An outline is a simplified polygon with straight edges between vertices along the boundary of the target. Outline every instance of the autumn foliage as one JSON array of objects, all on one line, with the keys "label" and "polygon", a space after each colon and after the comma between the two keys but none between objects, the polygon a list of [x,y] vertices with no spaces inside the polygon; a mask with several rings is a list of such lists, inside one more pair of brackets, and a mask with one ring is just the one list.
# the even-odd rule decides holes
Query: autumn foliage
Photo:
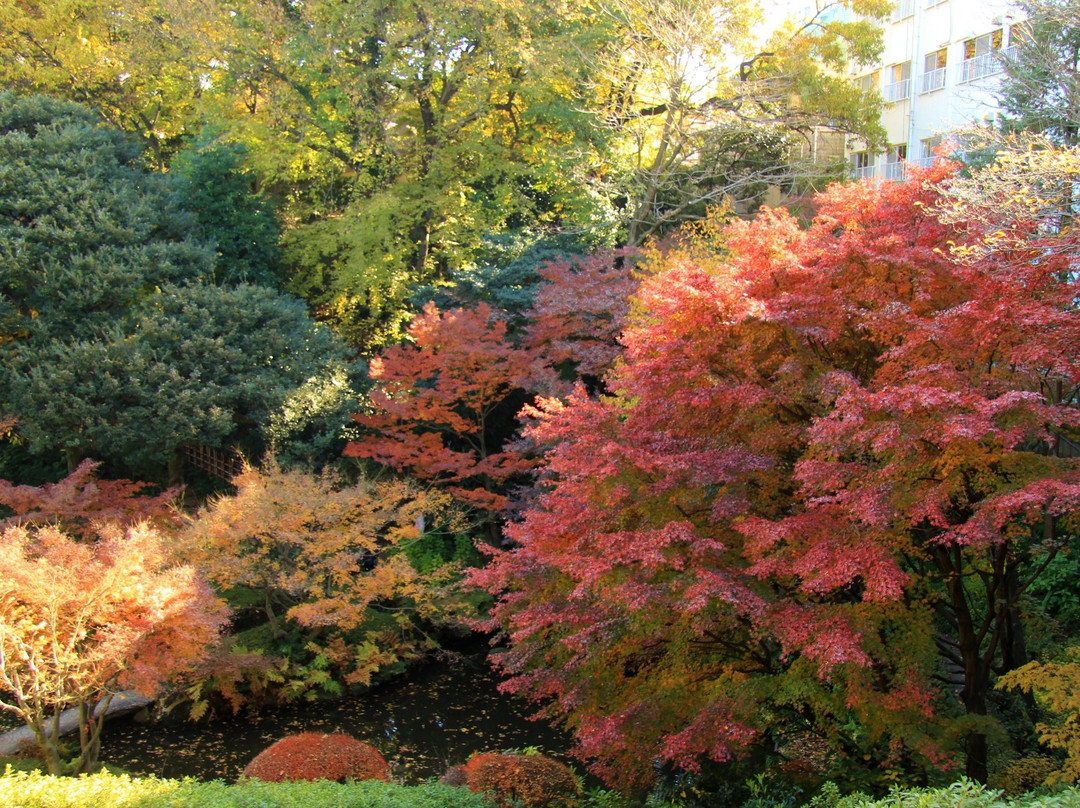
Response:
[{"label": "autumn foliage", "polygon": [[[272,465],[262,469],[251,467],[233,479],[235,493],[218,496],[192,517],[178,540],[183,552],[222,592],[239,588],[255,595],[274,636],[283,638],[294,625],[319,635],[311,650],[325,658],[346,683],[368,685],[373,674],[408,653],[414,619],[451,620],[458,601],[447,590],[456,571],[448,565],[418,572],[405,550],[422,539],[424,519],[451,521],[448,496],[398,479],[349,482],[329,472],[317,476],[299,469],[286,470]],[[391,612],[395,627],[386,634],[365,630],[372,609]],[[343,635],[357,631],[346,643]]]},{"label": "autumn foliage", "polygon": [[1032,662],[1005,675],[998,683],[999,687],[1014,688],[1034,695],[1038,701],[1049,713],[1050,720],[1040,721],[1036,726],[1040,742],[1052,749],[1063,751],[1066,757],[1060,768],[1051,765],[1043,768],[1043,777],[1036,782],[1028,784],[1028,788],[1043,784],[1043,780],[1051,784],[1060,782],[1071,783],[1080,781],[1080,647],[1069,648],[1069,660],[1059,662]]},{"label": "autumn foliage", "polygon": [[13,515],[0,520],[0,525],[60,523],[68,532],[90,540],[103,523],[129,525],[146,519],[161,525],[176,525],[179,516],[174,505],[179,495],[179,489],[171,488],[157,494],[148,493],[152,486],[148,483],[125,480],[102,480],[97,477],[98,462],[83,460],[73,472],[59,482],[40,486],[18,485],[0,479],[0,504],[11,510]]},{"label": "autumn foliage", "polygon": [[306,732],[282,738],[255,757],[244,769],[243,776],[268,782],[276,782],[323,779],[340,782],[348,780],[390,780],[390,768],[383,756],[372,746],[342,733],[326,734]]},{"label": "autumn foliage", "polygon": [[[210,645],[215,643],[225,619],[224,609],[192,567],[170,564],[155,530],[144,523],[124,529],[114,526],[103,528],[96,543],[79,543],[56,527],[7,527],[0,535],[0,659],[0,707],[21,719],[32,729],[52,773],[92,771],[97,762],[102,721],[92,712],[100,700],[106,706],[117,691],[130,688],[148,696],[157,696],[168,683],[193,670]],[[55,722],[63,710],[73,707],[80,709],[80,751],[68,768],[61,761]]]},{"label": "autumn foliage", "polygon": [[494,514],[508,504],[502,485],[532,467],[532,461],[502,446],[507,430],[499,428],[500,420],[512,422],[513,411],[506,412],[506,404],[514,392],[528,388],[539,369],[535,353],[514,347],[506,336],[506,324],[484,303],[469,311],[463,309],[441,312],[430,303],[408,328],[411,343],[386,349],[371,362],[370,374],[377,384],[370,394],[371,412],[354,416],[366,434],[347,446],[345,455],[366,458],[445,488],[463,503]]},{"label": "autumn foliage", "polygon": [[568,766],[543,754],[480,753],[472,756],[463,767],[467,785],[473,792],[491,792],[500,808],[519,806],[523,808],[553,808],[567,805],[581,793],[581,787]]},{"label": "autumn foliage", "polygon": [[[1075,315],[1075,235],[1042,215],[985,209],[966,221],[952,214],[955,167],[942,163],[902,184],[837,186],[816,198],[819,214],[806,230],[781,210],[730,226],[712,257],[673,254],[647,272],[624,341],[623,361],[606,382],[613,395],[596,399],[580,390],[567,401],[545,400],[532,410],[528,438],[550,450],[541,469],[542,495],[508,532],[518,545],[473,574],[475,582],[500,598],[491,618],[510,643],[497,662],[510,676],[506,690],[548,700],[544,712],[575,730],[579,753],[613,784],[648,783],[659,764],[690,771],[764,750],[797,761],[809,736],[826,750],[819,760],[826,776],[873,779],[950,765],[961,752],[970,777],[986,778],[986,734],[994,724],[987,698],[996,666],[1014,667],[1024,661],[1017,614],[1031,559],[1047,559],[1062,549],[1080,499],[1080,470],[1068,449],[1080,428],[1075,402],[1080,376],[1080,324]],[[951,731],[934,676],[942,658],[963,672],[959,698],[967,717]]]},{"label": "autumn foliage", "polygon": [[641,281],[634,273],[635,253],[629,250],[611,250],[576,260],[566,259],[546,263],[537,271],[543,281],[528,316],[527,344],[539,352],[545,364],[555,368],[572,369],[577,376],[599,378],[611,370],[622,349],[619,340],[630,310],[630,301]]}]

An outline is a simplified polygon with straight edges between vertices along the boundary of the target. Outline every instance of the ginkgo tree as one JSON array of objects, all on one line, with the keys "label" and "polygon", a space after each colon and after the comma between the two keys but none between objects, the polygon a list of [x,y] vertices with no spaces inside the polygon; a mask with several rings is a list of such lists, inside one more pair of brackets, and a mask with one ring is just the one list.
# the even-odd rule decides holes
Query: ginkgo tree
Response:
[{"label": "ginkgo tree", "polygon": [[[621,363],[607,381],[611,396],[547,400],[531,411],[529,437],[550,449],[540,471],[542,494],[508,531],[517,544],[474,573],[474,581],[499,597],[489,625],[503,631],[509,646],[496,657],[511,691],[549,700],[544,712],[567,723],[596,771],[615,783],[647,783],[661,764],[689,772],[761,750],[798,760],[817,748],[816,768],[841,779],[917,776],[963,759],[969,777],[987,776],[987,735],[995,724],[988,695],[996,672],[1025,662],[1018,604],[1028,582],[1075,536],[1080,467],[1061,450],[1080,424],[1075,402],[1080,375],[1080,325],[1075,316],[1075,234],[1043,211],[984,205],[963,219],[964,192],[952,165],[942,163],[902,184],[837,186],[817,197],[818,215],[807,230],[782,210],[730,226],[714,256],[671,253],[642,284]],[[936,678],[945,663],[958,674],[958,698]]]}]

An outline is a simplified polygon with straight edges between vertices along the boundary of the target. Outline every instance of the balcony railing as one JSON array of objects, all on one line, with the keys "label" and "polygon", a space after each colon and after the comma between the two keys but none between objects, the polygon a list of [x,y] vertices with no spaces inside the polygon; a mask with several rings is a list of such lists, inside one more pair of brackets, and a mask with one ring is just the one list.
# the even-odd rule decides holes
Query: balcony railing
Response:
[{"label": "balcony railing", "polygon": [[898,181],[903,179],[906,168],[906,161],[895,161],[893,162],[887,162],[885,166],[883,175],[886,180],[893,180]]},{"label": "balcony railing", "polygon": [[960,82],[967,82],[995,74],[1002,71],[1004,60],[1015,57],[1016,50],[1013,46],[1004,50],[992,51],[961,62],[961,71]]},{"label": "balcony railing", "polygon": [[854,167],[854,177],[857,179],[861,179],[875,176],[875,165],[866,165],[868,166]]},{"label": "balcony railing", "polygon": [[899,101],[909,97],[910,93],[910,79],[903,79],[903,80],[886,85],[883,92],[883,98],[886,103],[890,103]]},{"label": "balcony railing", "polygon": [[941,89],[945,86],[946,72],[946,68],[942,67],[923,74],[920,81],[920,93],[926,93]]}]

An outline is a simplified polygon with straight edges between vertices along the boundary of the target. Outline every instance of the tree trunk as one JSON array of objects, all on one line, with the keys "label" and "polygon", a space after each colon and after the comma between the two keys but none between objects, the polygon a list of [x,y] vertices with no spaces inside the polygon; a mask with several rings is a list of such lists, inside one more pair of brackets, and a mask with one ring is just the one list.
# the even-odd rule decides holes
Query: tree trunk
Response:
[{"label": "tree trunk", "polygon": [[[977,654],[974,670],[970,669],[965,652],[965,684],[961,696],[967,715],[987,716],[987,702],[988,682]],[[965,774],[970,779],[983,784],[987,781],[987,738],[984,732],[970,731],[965,740]]]},{"label": "tree trunk", "polygon": [[[955,548],[938,547],[934,551],[935,559],[946,583],[952,608],[955,618],[956,638],[964,673],[964,683],[960,695],[961,700],[968,715],[987,716],[987,697],[989,685],[989,671],[980,652],[980,640],[969,605],[961,574],[962,561],[958,553],[954,559]],[[985,733],[973,729],[965,738],[965,773],[970,779],[985,784],[987,776],[987,741]]]},{"label": "tree trunk", "polygon": [[63,452],[67,465],[69,475],[74,472],[81,461],[85,458],[85,454],[81,448],[65,448]]},{"label": "tree trunk", "polygon": [[169,458],[167,468],[167,485],[171,487],[181,486],[183,483],[183,476],[185,463],[184,450],[179,448],[173,452]]}]

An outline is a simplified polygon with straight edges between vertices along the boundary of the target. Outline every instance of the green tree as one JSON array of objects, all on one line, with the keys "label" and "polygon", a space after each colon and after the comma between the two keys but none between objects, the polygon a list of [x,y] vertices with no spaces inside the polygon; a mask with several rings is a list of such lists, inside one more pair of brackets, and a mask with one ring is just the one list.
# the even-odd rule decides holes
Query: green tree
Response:
[{"label": "green tree", "polygon": [[658,5],[633,0],[605,0],[600,5],[618,33],[596,56],[598,120],[617,147],[609,175],[614,185],[608,194],[624,194],[627,241],[632,247],[688,218],[702,218],[706,207],[729,197],[755,205],[768,186],[789,190],[800,177],[828,172],[804,145],[816,129],[858,134],[874,145],[880,141],[879,109],[846,80],[848,64],[869,64],[881,49],[881,32],[876,22],[891,11],[891,3],[874,0],[846,0],[816,4],[809,19],[794,19],[778,26],[763,49],[755,50],[751,29],[757,18],[756,6],[744,0],[678,0]]},{"label": "green tree", "polygon": [[197,101],[203,89],[201,79],[206,75],[205,54],[215,52],[202,36],[199,48],[179,47],[161,12],[163,2],[140,0],[24,0],[0,4],[0,84],[22,93],[43,93],[83,104],[93,109],[104,122],[138,136],[160,168],[180,144],[187,125],[197,117]]},{"label": "green tree", "polygon": [[21,100],[7,93],[0,98],[0,301],[3,308],[2,409],[18,418],[18,434],[36,452],[63,450],[71,467],[88,453],[123,463],[143,476],[160,479],[167,463],[175,480],[180,449],[191,442],[218,446],[241,443],[250,450],[262,452],[260,429],[297,387],[340,364],[344,350],[329,333],[315,326],[300,301],[262,286],[217,287],[203,283],[213,274],[214,258],[207,246],[185,236],[196,220],[179,207],[167,177],[140,171],[134,164],[141,149],[133,138],[95,123],[94,115],[82,107],[35,97]]},{"label": "green tree", "polygon": [[414,283],[443,282],[450,270],[471,263],[485,233],[523,226],[605,221],[605,203],[573,175],[580,154],[598,155],[579,91],[581,37],[590,35],[582,5],[566,2],[544,7],[476,0],[460,3],[395,0],[369,4],[318,0],[302,4],[237,3],[227,18],[212,4],[161,4],[169,20],[168,30],[200,47],[193,14],[210,30],[228,29],[222,53],[207,70],[205,101],[250,148],[253,162],[266,188],[281,194],[290,226],[282,247],[292,276],[290,289],[308,300],[320,317],[334,321],[355,345],[385,342],[399,335],[409,316],[402,309]]},{"label": "green tree", "polygon": [[279,244],[281,230],[272,201],[266,196],[256,192],[256,176],[247,166],[248,150],[243,144],[228,142],[207,131],[188,147],[178,153],[171,166],[175,187],[185,208],[192,211],[195,218],[194,232],[198,239],[213,244],[216,255],[214,279],[217,283],[250,282],[280,289],[283,281]]},{"label": "green tree", "polygon": [[116,322],[160,285],[210,278],[213,258],[206,246],[186,238],[194,219],[179,207],[164,177],[148,174],[138,166],[143,147],[132,137],[102,125],[91,111],[81,106],[37,96],[25,98],[0,93],[0,311],[0,335],[18,342],[87,337]]},{"label": "green tree", "polygon": [[1005,75],[1001,83],[1000,100],[1002,108],[1011,116],[1010,125],[1044,134],[1056,142],[1065,145],[1076,145],[1080,137],[1080,4],[1074,0],[1022,0],[1018,4],[1027,17],[1026,21],[1012,28],[1012,42],[1016,47],[1014,55],[1004,61]]},{"label": "green tree", "polygon": [[7,403],[20,417],[21,434],[37,452],[60,448],[73,459],[89,455],[118,459],[134,470],[160,479],[162,467],[170,464],[170,482],[179,478],[182,448],[193,443],[218,447],[241,444],[249,454],[261,454],[264,448],[260,427],[269,422],[295,389],[342,357],[341,348],[329,332],[310,321],[302,302],[265,288],[247,285],[231,288],[193,285],[165,287],[141,305],[128,329],[115,328],[91,338],[74,341],[55,340],[25,345],[13,356],[7,371]]}]

